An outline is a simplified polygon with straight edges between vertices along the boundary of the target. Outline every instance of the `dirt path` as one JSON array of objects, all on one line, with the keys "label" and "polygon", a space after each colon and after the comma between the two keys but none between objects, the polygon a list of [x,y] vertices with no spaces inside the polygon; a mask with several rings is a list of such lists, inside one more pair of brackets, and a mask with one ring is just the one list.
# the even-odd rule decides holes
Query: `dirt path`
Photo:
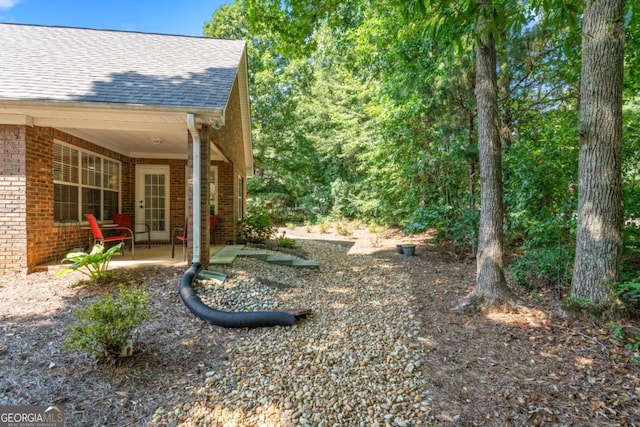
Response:
[{"label": "dirt path", "polygon": [[[399,269],[409,271],[414,280],[413,292],[419,302],[417,313],[422,320],[423,332],[421,339],[428,349],[425,365],[431,388],[431,420],[438,425],[527,425],[640,426],[640,354],[624,348],[612,338],[611,329],[590,320],[569,321],[560,317],[557,309],[559,302],[541,293],[533,295],[514,289],[524,305],[516,312],[491,312],[460,316],[451,309],[474,288],[475,264],[471,259],[458,259],[432,245],[428,235],[412,237],[412,241],[419,244],[415,257],[407,259],[395,252],[395,245],[410,240],[396,232],[384,237],[375,237],[361,228],[345,239],[353,243],[352,252],[396,260]],[[310,234],[298,228],[292,234],[299,237],[340,239],[334,230],[326,236],[314,229]],[[628,329],[640,333],[638,322],[625,322]]]}]

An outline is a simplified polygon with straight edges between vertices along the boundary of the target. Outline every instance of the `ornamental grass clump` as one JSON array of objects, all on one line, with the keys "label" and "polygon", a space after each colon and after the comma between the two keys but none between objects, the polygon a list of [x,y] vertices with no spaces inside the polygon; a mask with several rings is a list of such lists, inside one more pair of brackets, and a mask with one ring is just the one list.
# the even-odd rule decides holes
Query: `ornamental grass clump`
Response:
[{"label": "ornamental grass clump", "polygon": [[72,314],[76,322],[68,327],[64,345],[65,349],[72,351],[82,351],[99,360],[112,359],[117,357],[128,356],[132,354],[132,343],[137,337],[135,331],[138,326],[148,319],[149,315],[148,305],[149,295],[144,289],[127,289],[124,285],[119,284],[119,293],[115,298],[108,294],[88,306],[75,309]]}]

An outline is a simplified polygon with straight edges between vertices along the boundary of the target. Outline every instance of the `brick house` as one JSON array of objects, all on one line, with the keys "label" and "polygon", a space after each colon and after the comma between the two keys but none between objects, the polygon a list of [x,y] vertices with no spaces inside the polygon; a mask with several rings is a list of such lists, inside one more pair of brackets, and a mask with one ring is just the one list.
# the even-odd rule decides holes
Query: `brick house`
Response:
[{"label": "brick house", "polygon": [[170,242],[172,230],[184,224],[186,218],[199,239],[194,243],[190,232],[189,254],[206,266],[209,258],[209,215],[215,213],[220,217],[216,237],[218,243],[236,239],[238,222],[245,209],[246,181],[253,173],[246,49],[243,41],[116,31],[8,24],[0,24],[0,239],[0,274],[29,274],[42,265],[60,259],[69,249],[85,246],[87,238],[83,214],[92,213],[101,221],[110,221],[113,213],[128,213],[138,222],[150,223],[152,242]]}]

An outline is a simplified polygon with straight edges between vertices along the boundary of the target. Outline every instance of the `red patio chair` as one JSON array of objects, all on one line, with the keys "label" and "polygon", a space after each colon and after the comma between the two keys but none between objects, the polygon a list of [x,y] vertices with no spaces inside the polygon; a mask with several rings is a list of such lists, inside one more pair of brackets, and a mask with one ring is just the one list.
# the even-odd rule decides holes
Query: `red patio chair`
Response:
[{"label": "red patio chair", "polygon": [[107,243],[118,242],[130,242],[132,257],[133,260],[134,256],[134,233],[132,229],[125,227],[117,226],[113,227],[109,227],[110,230],[114,230],[118,232],[124,232],[114,235],[105,237],[99,224],[94,215],[90,214],[83,214],[89,223],[95,244],[96,242],[106,247]]},{"label": "red patio chair", "polygon": [[113,220],[118,226],[123,227],[130,229],[134,231],[134,236],[137,234],[147,234],[148,247],[151,248],[150,230],[150,226],[145,223],[136,223],[136,225],[145,225],[145,231],[137,232],[134,225],[132,220],[129,214],[113,214]]},{"label": "red patio chair", "polygon": [[185,219],[184,227],[178,227],[174,228],[172,235],[172,252],[171,257],[174,258],[175,254],[175,244],[176,240],[182,242],[183,254],[183,260],[186,260],[186,248],[188,240],[188,219]]}]

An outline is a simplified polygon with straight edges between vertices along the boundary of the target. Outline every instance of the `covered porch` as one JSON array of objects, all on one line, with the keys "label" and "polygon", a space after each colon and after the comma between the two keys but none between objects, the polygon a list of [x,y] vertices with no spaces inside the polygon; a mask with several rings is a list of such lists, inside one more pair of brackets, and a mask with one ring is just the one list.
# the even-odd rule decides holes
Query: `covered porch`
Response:
[{"label": "covered porch", "polygon": [[[125,214],[133,220],[137,232],[148,231],[135,237],[155,245],[170,244],[174,228],[188,228],[188,260],[207,264],[210,255],[209,216],[218,215],[217,244],[236,240],[238,223],[245,214],[246,181],[253,173],[246,45],[241,41],[81,29],[0,24],[0,35],[15,42],[7,52],[0,52],[0,82],[0,100],[0,153],[0,188],[0,211],[9,213],[0,222],[8,232],[0,236],[0,273],[27,274],[59,260],[74,248],[85,248],[88,238],[86,214],[91,214],[101,226],[111,224],[116,214]],[[142,260],[145,255],[144,245],[137,245],[135,259]],[[60,79],[71,74],[74,79]]]}]

